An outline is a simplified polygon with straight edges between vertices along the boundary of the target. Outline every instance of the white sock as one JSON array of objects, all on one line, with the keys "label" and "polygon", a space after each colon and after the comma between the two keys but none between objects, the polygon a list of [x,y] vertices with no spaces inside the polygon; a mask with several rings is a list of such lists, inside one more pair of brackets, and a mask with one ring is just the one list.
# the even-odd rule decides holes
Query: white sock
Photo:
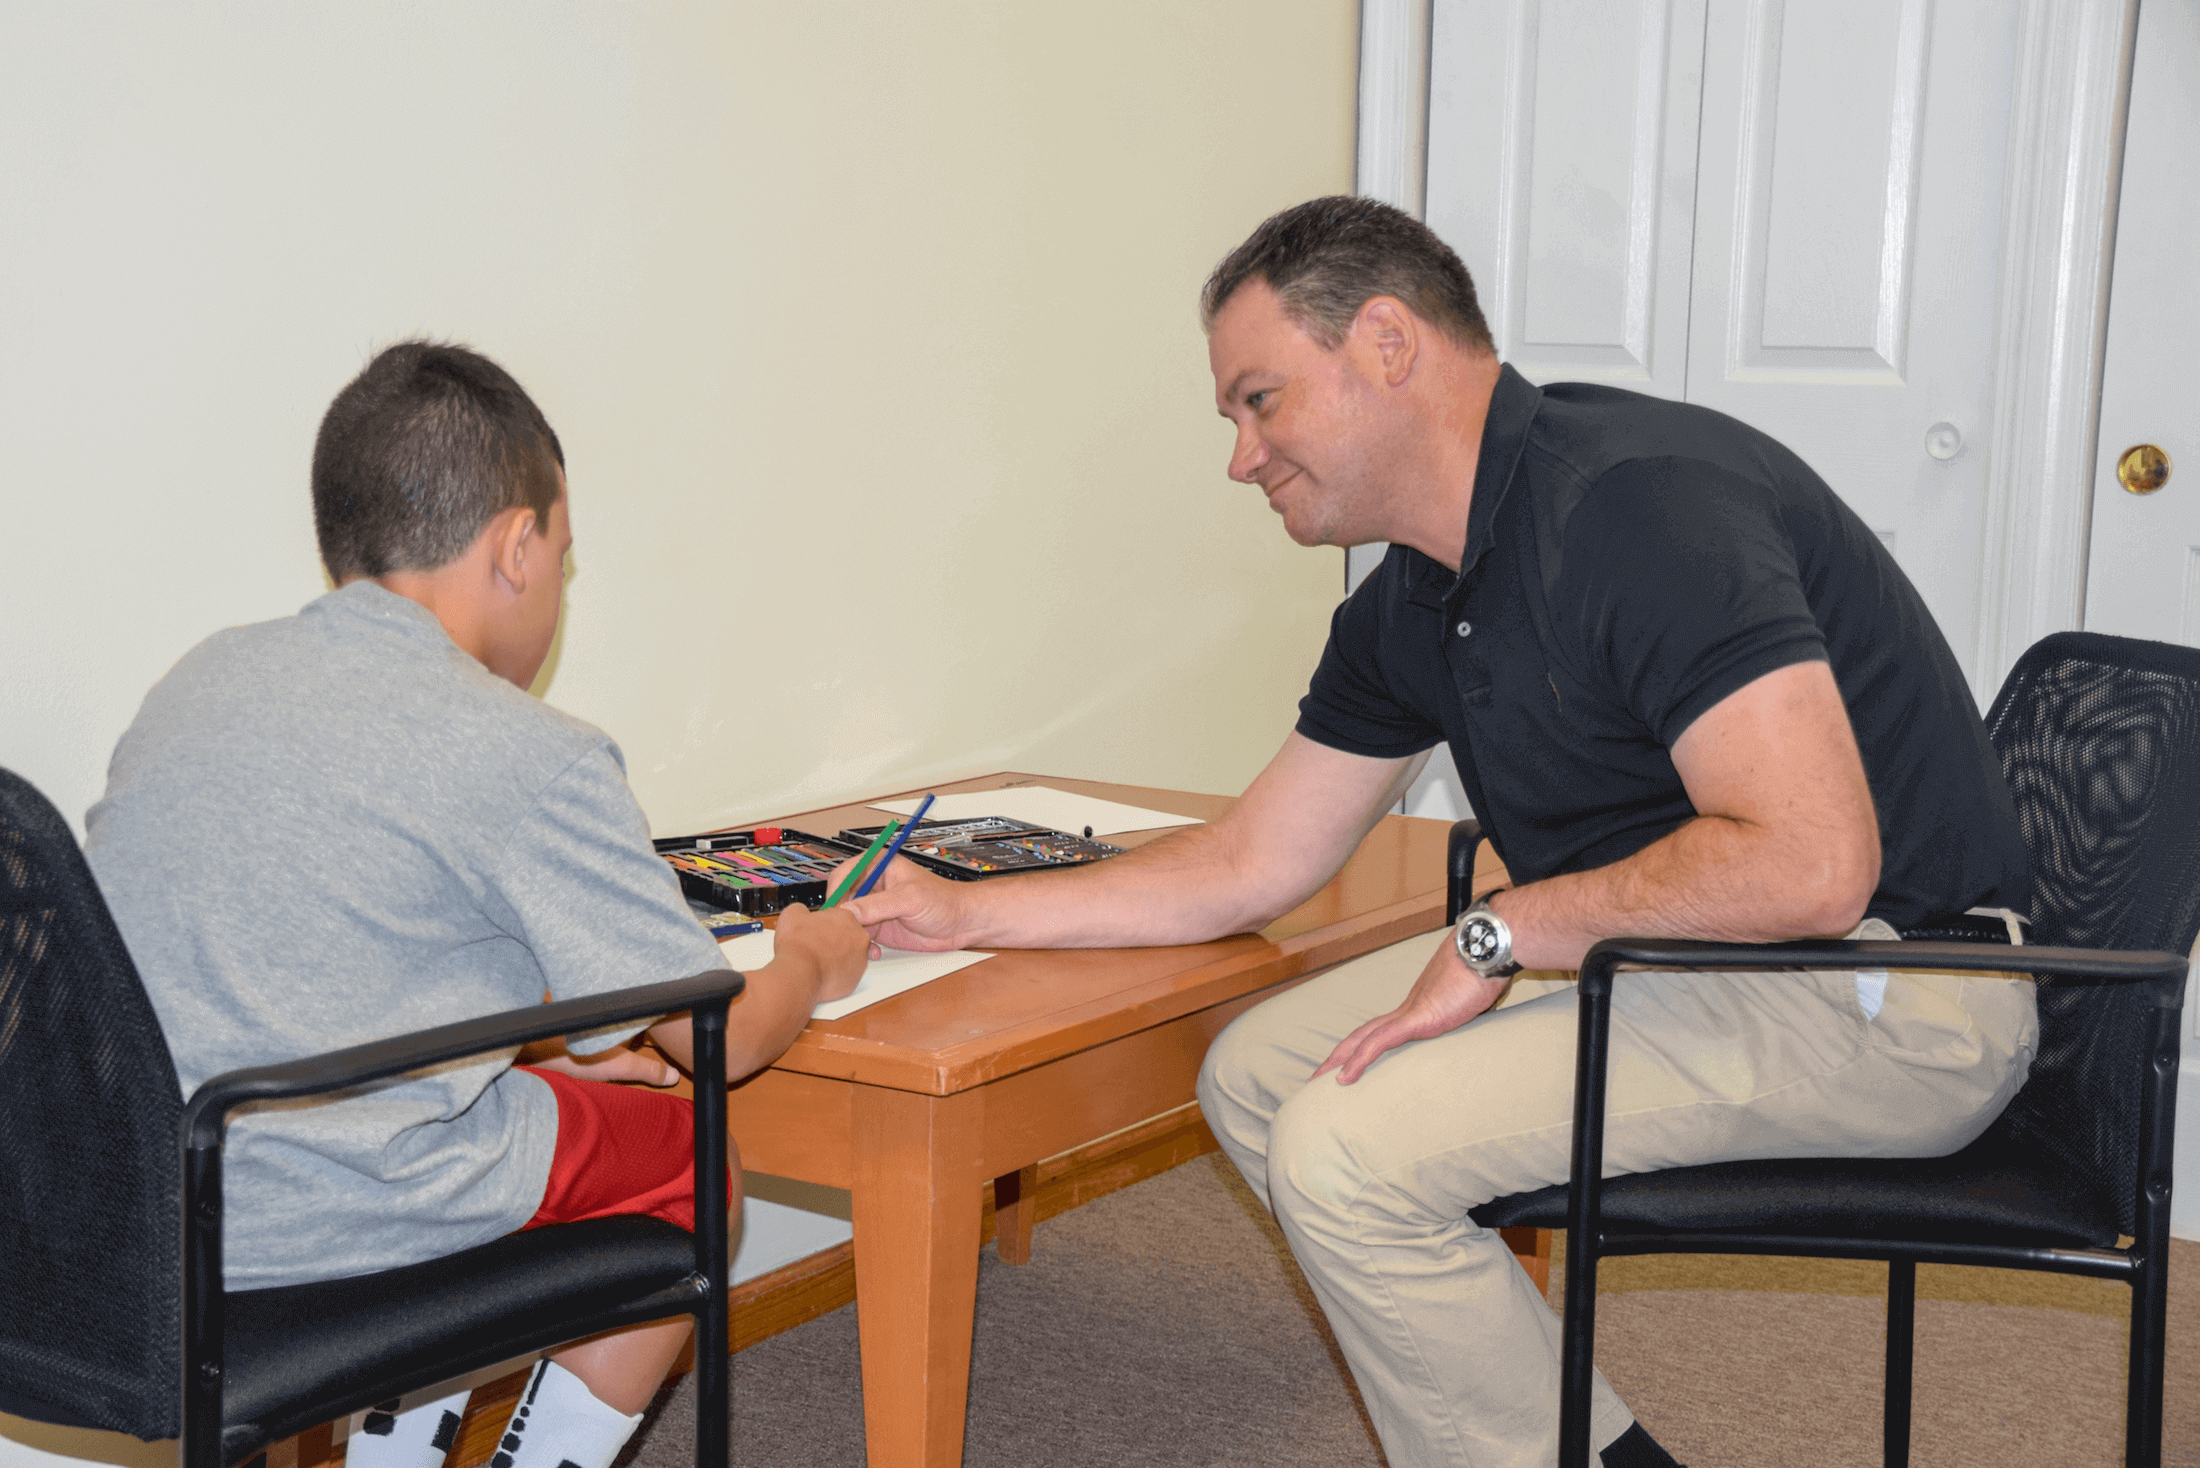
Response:
[{"label": "white sock", "polygon": [[440,1468],[455,1443],[470,1393],[469,1389],[428,1399],[426,1392],[384,1402],[367,1411],[360,1425],[349,1435],[346,1451],[348,1468]]},{"label": "white sock", "polygon": [[596,1398],[576,1375],[544,1358],[531,1377],[489,1468],[608,1468],[641,1420],[641,1414],[623,1415]]}]

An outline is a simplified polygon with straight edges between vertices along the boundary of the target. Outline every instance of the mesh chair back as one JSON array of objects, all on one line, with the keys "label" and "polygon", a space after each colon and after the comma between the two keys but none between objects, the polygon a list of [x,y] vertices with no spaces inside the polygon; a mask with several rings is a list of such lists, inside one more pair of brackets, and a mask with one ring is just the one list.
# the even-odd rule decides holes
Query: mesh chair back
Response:
[{"label": "mesh chair back", "polygon": [[0,769],[0,1147],[0,1410],[42,1421],[123,1431],[151,1440],[176,1434],[179,1379],[179,1084],[167,1047],[124,944],[68,828],[51,805],[19,777]]},{"label": "mesh chair back", "polygon": [[[2034,865],[2032,942],[2092,948],[2189,952],[2200,929],[2200,650],[2084,632],[2049,636],[2029,650],[2009,676],[1987,717],[1989,736],[2000,755]],[[2006,1141],[2056,1156],[2116,1211],[2123,1233],[2133,1234],[2141,1085],[2154,999],[2145,985],[2097,986],[2046,979],[2039,990],[2040,1044],[2029,1079],[1996,1127]]]}]

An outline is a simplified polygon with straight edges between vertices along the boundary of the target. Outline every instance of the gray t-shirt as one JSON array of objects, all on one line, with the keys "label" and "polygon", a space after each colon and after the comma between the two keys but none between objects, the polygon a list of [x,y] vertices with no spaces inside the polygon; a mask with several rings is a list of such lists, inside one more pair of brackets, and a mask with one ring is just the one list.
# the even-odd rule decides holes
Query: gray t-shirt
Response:
[{"label": "gray t-shirt", "polygon": [[[624,778],[622,756],[605,734],[501,681],[457,647],[428,610],[365,580],[317,599],[294,617],[220,632],[193,649],[154,687],[112,756],[107,793],[87,814],[87,857],[150,994],[186,1095],[211,1076],[539,1003],[667,980],[725,966],[722,954],[685,906]],[[555,1094],[501,1053],[334,1098],[240,1111],[226,1138],[225,1274],[230,1288],[258,1288],[359,1274],[449,1254],[520,1228],[541,1203],[557,1138]],[[629,1031],[572,1042],[581,1054],[613,1044]]]}]

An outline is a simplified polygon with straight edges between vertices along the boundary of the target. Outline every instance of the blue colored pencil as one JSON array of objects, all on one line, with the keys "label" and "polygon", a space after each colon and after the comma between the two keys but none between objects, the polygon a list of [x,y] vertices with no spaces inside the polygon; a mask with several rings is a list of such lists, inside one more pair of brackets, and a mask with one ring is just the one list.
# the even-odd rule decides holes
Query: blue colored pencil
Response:
[{"label": "blue colored pencil", "polygon": [[899,851],[911,832],[915,829],[935,799],[935,795],[928,792],[908,821],[854,895],[860,899],[868,894]]}]

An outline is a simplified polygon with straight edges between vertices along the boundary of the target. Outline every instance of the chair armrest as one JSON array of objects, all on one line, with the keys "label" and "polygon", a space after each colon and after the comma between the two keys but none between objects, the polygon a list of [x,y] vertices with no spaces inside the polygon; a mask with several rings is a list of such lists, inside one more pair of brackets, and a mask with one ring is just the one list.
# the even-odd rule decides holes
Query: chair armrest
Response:
[{"label": "chair armrest", "polygon": [[1945,942],[1813,940],[1767,944],[1735,944],[1661,938],[1613,938],[1598,942],[1583,960],[1581,979],[1584,995],[1608,994],[1612,978],[1621,964],[1671,971],[1741,971],[1798,968],[1843,970],[1884,969],[2045,973],[2106,983],[2157,982],[2156,1004],[2166,1008],[2180,1007],[2188,959],[2172,953]]},{"label": "chair armrest", "polygon": [[730,1001],[745,988],[745,975],[731,969],[710,971],[687,978],[508,1011],[277,1064],[233,1070],[209,1079],[194,1092],[185,1110],[183,1132],[186,1150],[218,1148],[226,1114],[241,1103],[318,1095],[493,1050]]},{"label": "chair armrest", "polygon": [[1479,846],[1485,837],[1478,819],[1469,818],[1455,822],[1449,831],[1447,849],[1447,886],[1446,923],[1455,923],[1471,900],[1473,871]]}]

